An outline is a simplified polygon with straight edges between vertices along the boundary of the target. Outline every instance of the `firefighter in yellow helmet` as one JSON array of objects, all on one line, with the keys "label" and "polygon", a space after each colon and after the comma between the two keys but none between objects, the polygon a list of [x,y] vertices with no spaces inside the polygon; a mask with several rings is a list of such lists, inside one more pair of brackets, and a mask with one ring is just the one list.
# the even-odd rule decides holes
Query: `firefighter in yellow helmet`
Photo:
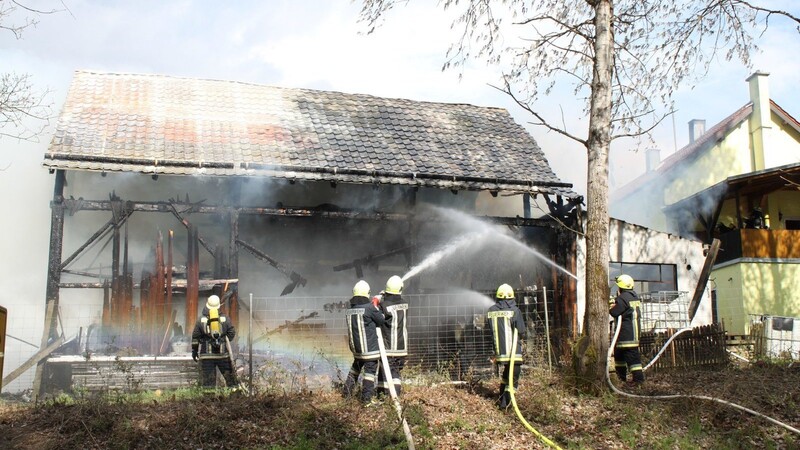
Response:
[{"label": "firefighter in yellow helmet", "polygon": [[237,385],[231,361],[231,356],[228,352],[228,346],[225,339],[233,340],[236,334],[234,326],[226,316],[220,312],[220,298],[216,295],[210,295],[200,317],[197,321],[192,334],[192,357],[195,362],[199,360],[201,368],[201,386],[206,387],[216,387],[216,373],[218,368],[223,376],[228,387],[233,387]]},{"label": "firefighter in yellow helmet", "polygon": [[348,334],[348,344],[354,358],[344,386],[344,395],[349,396],[354,394],[359,375],[363,372],[361,399],[364,403],[369,403],[373,396],[380,358],[378,338],[376,329],[384,324],[384,316],[377,306],[373,304],[370,298],[370,287],[366,281],[360,279],[353,288],[353,296],[350,300],[349,308],[345,312],[346,323]]},{"label": "firefighter in yellow helmet", "polygon": [[381,370],[379,374],[379,391],[383,393],[388,390],[388,382],[392,383],[398,396],[401,394],[401,375],[408,353],[408,333],[406,323],[409,304],[402,297],[404,283],[401,277],[395,275],[388,279],[382,296],[379,297],[379,306],[387,320],[381,328],[391,372],[391,381],[387,381],[385,371]]},{"label": "firefighter in yellow helmet", "polygon": [[632,381],[628,383],[636,387],[645,381],[639,348],[639,338],[641,327],[641,319],[640,300],[634,289],[634,280],[630,275],[622,274],[615,278],[615,283],[618,288],[618,293],[609,313],[615,319],[622,317],[618,339],[614,350],[615,370],[621,381],[626,382],[628,371],[632,376]]},{"label": "firefighter in yellow helmet", "polygon": [[[515,302],[515,294],[513,288],[506,283],[498,287],[495,297],[496,303],[489,308],[487,316],[493,339],[493,348],[496,362],[503,365],[502,377],[498,405],[501,409],[505,409],[510,405],[511,399],[510,388],[507,384],[510,370],[510,361],[514,361],[513,383],[516,390],[521,371],[522,357],[522,343],[526,336],[526,328],[522,314]],[[514,330],[517,330],[517,348],[512,348]]]}]

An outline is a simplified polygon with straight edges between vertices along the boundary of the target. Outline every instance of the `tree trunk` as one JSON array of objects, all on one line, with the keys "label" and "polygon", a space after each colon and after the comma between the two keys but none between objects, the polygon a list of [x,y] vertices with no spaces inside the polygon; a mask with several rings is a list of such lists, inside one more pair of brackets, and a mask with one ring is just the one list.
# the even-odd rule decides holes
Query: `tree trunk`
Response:
[{"label": "tree trunk", "polygon": [[608,161],[611,127],[611,108],[612,98],[611,81],[613,66],[612,0],[596,0],[591,3],[595,12],[594,25],[596,30],[594,68],[591,90],[589,131],[587,143],[588,159],[587,190],[586,259],[586,306],[582,341],[576,348],[576,369],[579,377],[600,386],[605,377],[609,333],[608,320],[608,265],[609,261],[608,238],[609,228],[608,205]]}]

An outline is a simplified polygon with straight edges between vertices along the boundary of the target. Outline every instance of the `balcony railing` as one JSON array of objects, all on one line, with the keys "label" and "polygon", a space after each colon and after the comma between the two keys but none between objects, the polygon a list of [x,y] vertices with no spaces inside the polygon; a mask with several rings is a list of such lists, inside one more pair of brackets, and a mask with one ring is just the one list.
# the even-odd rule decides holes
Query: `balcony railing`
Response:
[{"label": "balcony railing", "polygon": [[739,258],[781,259],[792,258],[800,258],[800,231],[796,230],[737,229],[720,236],[721,244],[720,251],[715,262],[719,263]]}]

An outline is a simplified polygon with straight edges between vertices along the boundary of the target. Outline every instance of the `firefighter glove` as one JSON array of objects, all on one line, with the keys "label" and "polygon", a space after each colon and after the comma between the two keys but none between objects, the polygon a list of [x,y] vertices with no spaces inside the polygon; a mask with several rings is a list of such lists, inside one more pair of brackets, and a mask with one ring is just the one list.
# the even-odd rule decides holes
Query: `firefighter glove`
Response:
[{"label": "firefighter glove", "polygon": [[198,352],[197,350],[193,350],[192,353],[192,358],[195,362],[199,360]]}]

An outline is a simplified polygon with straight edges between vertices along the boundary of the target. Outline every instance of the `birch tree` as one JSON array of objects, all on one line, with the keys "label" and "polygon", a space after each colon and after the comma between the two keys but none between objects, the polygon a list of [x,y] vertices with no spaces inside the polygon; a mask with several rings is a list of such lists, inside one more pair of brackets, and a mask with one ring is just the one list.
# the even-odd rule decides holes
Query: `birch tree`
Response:
[{"label": "birch tree", "polygon": [[[716,59],[738,60],[749,66],[751,54],[757,49],[755,38],[768,28],[771,20],[787,20],[798,26],[797,13],[763,7],[758,1],[732,0],[445,0],[440,2],[441,7],[456,14],[452,25],[460,33],[445,57],[444,69],[457,68],[470,60],[482,60],[497,65],[503,73],[498,87],[531,115],[532,123],[579,143],[586,149],[588,161],[586,211],[586,308],[581,339],[575,347],[576,375],[599,387],[605,376],[608,345],[609,251],[608,180],[610,144],[614,139],[645,136],[669,114],[672,94],[678,87],[693,83],[703,77]],[[561,117],[548,117],[537,103],[555,87],[557,83],[570,85],[583,103],[583,112],[588,118],[588,129],[569,130]],[[363,0],[360,18],[372,31],[393,7],[406,4],[408,0]],[[506,40],[511,32],[519,39]]]},{"label": "birch tree", "polygon": [[[51,115],[50,105],[46,100],[49,93],[48,89],[38,90],[34,86],[30,73],[11,71],[0,73],[0,137],[8,137],[24,140],[35,140],[47,124]],[[0,0],[0,30],[7,36],[11,36],[17,40],[21,39],[26,31],[37,26],[39,15],[56,13],[57,9],[41,10],[35,9],[21,1],[13,0]]]}]

